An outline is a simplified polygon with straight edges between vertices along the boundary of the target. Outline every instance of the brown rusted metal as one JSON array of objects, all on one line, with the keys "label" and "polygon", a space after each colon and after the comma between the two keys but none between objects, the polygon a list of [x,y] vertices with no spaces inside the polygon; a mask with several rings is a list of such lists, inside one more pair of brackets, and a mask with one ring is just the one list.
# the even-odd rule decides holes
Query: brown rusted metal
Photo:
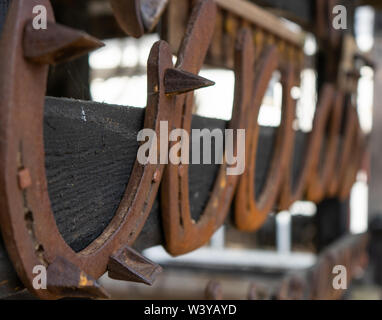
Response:
[{"label": "brown rusted metal", "polygon": [[131,36],[138,38],[142,36],[145,32],[141,16],[140,9],[140,0],[110,0],[110,3],[117,21],[124,32]]},{"label": "brown rusted metal", "polygon": [[[169,164],[166,169],[162,184],[162,210],[163,224],[166,242],[166,250],[173,255],[177,255],[192,251],[204,245],[212,235],[223,223],[228,213],[238,177],[233,175],[227,175],[226,171],[228,167],[225,156],[223,162],[220,167],[209,199],[198,221],[192,220],[189,204],[188,179],[188,164],[177,165]],[[177,68],[197,74],[203,63],[213,35],[216,11],[216,6],[212,0],[199,1],[192,13],[186,34],[178,55]],[[243,121],[247,105],[247,101],[243,94],[246,81],[247,70],[241,69],[236,75],[235,99],[232,119],[229,125],[230,130],[244,128]],[[193,93],[177,96],[174,124],[174,128],[181,128],[190,131],[193,102]],[[245,55],[249,39],[238,44],[238,53]],[[234,139],[233,151],[235,155],[237,148],[236,139]],[[245,66],[239,64],[239,69]]]},{"label": "brown rusted metal", "polygon": [[[322,143],[320,150],[321,150],[314,159],[312,166],[312,172],[308,182],[307,192],[306,196],[308,200],[317,203],[321,201],[326,195],[326,191],[335,171],[336,161],[336,154],[339,147],[339,140],[340,134],[344,100],[344,95],[338,92],[333,94],[331,99],[326,100],[326,103],[330,103],[331,107],[328,115],[326,115],[326,122],[321,124],[327,127],[322,132],[324,140]],[[320,106],[321,108],[325,108],[325,106]]]},{"label": "brown rusted metal", "polygon": [[328,84],[325,84],[320,95],[318,106],[315,113],[313,128],[309,136],[307,143],[307,148],[304,160],[303,167],[300,172],[298,179],[294,184],[293,179],[291,166],[293,165],[291,157],[289,160],[289,168],[286,172],[284,183],[281,193],[279,204],[279,208],[282,210],[288,210],[291,205],[296,201],[302,199],[308,187],[309,179],[313,179],[311,177],[318,160],[324,137],[325,126],[328,119],[331,107],[331,103],[333,98],[334,90],[332,86]]},{"label": "brown rusted metal", "polygon": [[221,48],[222,51],[223,49],[224,65],[232,70],[234,67],[234,62],[235,48],[236,38],[238,34],[239,26],[239,19],[231,12],[229,11],[224,13],[224,33],[223,42]]},{"label": "brown rusted metal", "polygon": [[109,277],[113,279],[120,280],[143,283],[148,285],[152,285],[158,275],[162,272],[162,268],[157,264],[151,261],[140,254],[133,249],[127,246],[125,246],[117,252],[111,256],[108,265],[108,273]]},{"label": "brown rusted metal", "polygon": [[35,30],[31,22],[26,24],[24,37],[23,40],[23,50],[25,58],[32,62],[43,64],[49,64],[53,65],[74,59],[100,47],[105,45],[97,39],[88,35],[84,32],[73,29],[56,23],[50,22],[47,23],[47,29],[43,29]]},{"label": "brown rusted metal", "polygon": [[345,109],[343,113],[343,127],[342,142],[336,153],[336,167],[326,193],[327,197],[334,197],[338,195],[340,191],[343,182],[347,173],[347,171],[352,162],[352,146],[354,142],[354,137],[357,133],[357,115],[355,110],[350,101],[350,98],[347,98],[345,105]]},{"label": "brown rusted metal", "polygon": [[[215,0],[217,7],[217,15],[214,35],[206,60],[206,64],[230,69],[234,69],[234,48],[238,33],[241,28],[248,28],[252,30],[256,36],[254,38],[256,45],[256,59],[262,50],[263,46],[271,42],[276,45],[283,44],[283,46],[297,51],[302,53],[304,35],[303,32],[293,31],[286,27],[282,21],[261,7],[253,3],[247,1]],[[195,5],[196,1],[192,0],[169,0],[168,11],[163,28],[163,32],[164,40],[168,41],[174,53],[178,51],[180,34],[183,35],[185,26],[189,16],[189,8]],[[286,60],[289,50],[280,51],[280,60]],[[294,58],[296,66],[302,62]]]},{"label": "brown rusted metal", "polygon": [[351,236],[346,236],[341,240],[339,242],[332,245],[321,254],[315,267],[314,274],[312,278],[312,295],[310,298],[317,300],[329,299],[330,300],[336,300],[341,298],[345,291],[342,289],[336,289],[333,285],[333,280],[336,275],[333,271],[335,266],[342,266],[346,268],[347,286],[356,275],[355,270],[365,268],[366,266],[364,262],[367,255],[367,250],[369,239],[368,234],[361,234],[363,235]]},{"label": "brown rusted metal", "polygon": [[[146,220],[158,191],[164,169],[164,164],[135,164],[123,198],[113,219],[101,235],[83,251],[76,253],[63,240],[57,228],[50,204],[45,173],[43,138],[43,110],[48,64],[54,64],[71,59],[101,46],[100,42],[85,33],[56,24],[49,0],[22,0],[12,2],[0,44],[0,56],[7,58],[0,61],[0,114],[0,184],[4,186],[0,191],[0,222],[3,237],[18,274],[28,289],[41,298],[50,299],[66,296],[104,298],[108,296],[95,280],[108,270],[112,278],[151,284],[162,268],[131,249]],[[359,168],[365,146],[365,142],[355,109],[348,102],[341,148],[339,148],[340,120],[343,104],[343,95],[335,92],[332,85],[325,85],[321,93],[312,131],[309,138],[304,166],[296,187],[292,187],[292,151],[294,134],[292,126],[295,113],[295,103],[291,96],[291,89],[296,84],[295,76],[301,66],[289,62],[301,58],[301,52],[289,33],[289,40],[280,39],[272,33],[257,30],[255,37],[251,32],[248,21],[239,21],[238,16],[246,14],[239,10],[236,14],[228,13],[218,28],[225,28],[226,34],[219,37],[228,43],[235,44],[234,50],[214,51],[228,65],[235,68],[236,83],[233,114],[229,129],[246,129],[246,169],[242,177],[228,175],[226,157],[220,167],[209,199],[198,221],[192,220],[189,203],[187,164],[169,164],[166,168],[161,191],[163,222],[167,250],[174,256],[200,248],[224,222],[230,209],[236,186],[240,182],[235,203],[235,222],[240,230],[253,231],[260,227],[280,197],[279,207],[284,210],[307,193],[307,199],[318,202],[328,195],[347,199]],[[194,90],[215,84],[198,75],[210,47],[215,28],[217,7],[213,0],[199,0],[194,6],[174,69],[170,47],[165,41],[158,41],[152,48],[148,62],[148,99],[145,114],[144,128],[151,128],[159,135],[161,121],[169,121],[169,129],[180,128],[190,133]],[[272,74],[277,68],[281,69],[283,92],[282,118],[266,183],[258,198],[255,194],[256,153],[260,151],[258,147],[259,125],[257,121],[260,107]],[[139,37],[156,24],[166,4],[166,0],[141,0],[123,1],[111,0],[117,19],[127,33]],[[305,283],[299,277],[291,277],[283,286],[279,297],[298,299],[303,298]],[[350,264],[359,253],[343,250],[325,257],[320,274],[326,272],[336,263]],[[32,7],[38,3],[48,7],[48,30],[34,30],[32,26]],[[48,290],[33,289],[33,268],[37,265],[47,266],[48,275]],[[317,296],[338,297],[325,282],[317,287]],[[219,288],[211,283],[211,293],[216,296]],[[227,1],[218,0],[219,4],[225,8],[230,6]],[[327,142],[324,149],[325,129],[329,126]],[[323,166],[319,166],[320,152],[324,154]],[[239,147],[234,138],[233,154]]]},{"label": "brown rusted metal", "polygon": [[207,87],[215,85],[215,82],[209,80],[194,74],[187,72],[183,70],[179,70],[174,68],[168,68],[165,73],[165,93],[168,95],[176,95],[194,91],[198,89]]},{"label": "brown rusted metal", "polygon": [[138,38],[142,36],[146,32],[152,31],[152,30],[157,24],[162,14],[166,7],[168,0],[110,0],[111,5],[115,16],[121,28],[129,35]]},{"label": "brown rusted metal", "polygon": [[47,288],[49,292],[58,296],[64,296],[86,298],[94,298],[105,299],[110,298],[107,292],[100,286],[96,280],[79,269],[79,268],[60,256],[57,256],[51,265],[49,265],[47,269]]},{"label": "brown rusted metal", "polygon": [[[293,65],[286,70],[282,70],[282,78],[281,82],[283,87],[282,118],[281,124],[277,135],[271,164],[264,187],[260,195],[256,198],[255,191],[255,184],[256,156],[258,148],[258,140],[260,127],[257,120],[259,115],[260,108],[269,83],[274,72],[278,66],[278,59],[276,49],[273,45],[264,50],[255,72],[253,86],[251,81],[246,85],[246,90],[250,91],[251,97],[251,102],[248,108],[248,113],[246,127],[246,163],[247,169],[244,174],[240,179],[238,190],[235,200],[235,222],[238,229],[246,231],[253,231],[259,228],[264,222],[276,203],[283,180],[284,173],[287,168],[288,160],[291,156],[291,152],[293,140],[292,127],[295,114],[295,103],[291,96],[291,89],[295,83]],[[246,68],[254,71],[253,66],[249,63]]]},{"label": "brown rusted metal", "polygon": [[[45,172],[43,137],[43,117],[44,99],[48,66],[34,63],[25,58],[23,48],[25,27],[31,23],[33,8],[37,4],[47,6],[49,25],[54,25],[53,13],[48,0],[19,0],[11,3],[1,39],[0,55],[7,59],[1,59],[0,66],[1,73],[0,92],[2,99],[0,103],[1,120],[0,167],[0,182],[3,187],[0,192],[0,222],[3,237],[11,259],[19,276],[27,288],[41,298],[46,299],[59,298],[60,291],[38,290],[33,288],[32,283],[34,276],[32,270],[37,265],[43,265],[48,268],[59,256],[95,280],[105,273],[110,256],[124,245],[132,245],[146,220],[157,192],[164,165],[145,164],[135,163],[125,194],[113,219],[101,235],[83,251],[76,253],[64,241],[57,228],[50,204]],[[173,99],[165,95],[164,76],[165,69],[172,68],[172,56],[167,43],[159,42],[153,46],[148,63],[148,100],[145,115],[144,127],[153,129],[159,135],[160,121],[170,121],[173,108]],[[19,185],[19,172],[25,168],[29,170],[32,184],[27,188],[22,190]],[[72,279],[68,278],[67,285],[73,284]]]},{"label": "brown rusted metal", "polygon": [[[355,123],[354,121],[355,131],[352,140],[351,155],[348,163],[346,172],[341,181],[341,184],[337,195],[341,200],[345,200],[349,198],[351,190],[356,179],[358,173],[361,167],[362,162],[364,155],[366,151],[366,139],[364,134],[360,126],[358,117],[359,116],[355,115]],[[356,110],[352,107],[353,113],[356,113]]]}]

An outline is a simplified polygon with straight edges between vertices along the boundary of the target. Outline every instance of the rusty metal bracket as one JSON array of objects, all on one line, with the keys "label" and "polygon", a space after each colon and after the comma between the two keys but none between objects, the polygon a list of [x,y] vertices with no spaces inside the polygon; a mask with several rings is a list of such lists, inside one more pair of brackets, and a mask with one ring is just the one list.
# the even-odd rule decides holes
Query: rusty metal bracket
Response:
[{"label": "rusty metal bracket", "polygon": [[347,170],[352,164],[351,159],[355,159],[352,156],[352,149],[353,145],[356,140],[354,137],[362,132],[356,133],[361,128],[357,125],[358,117],[357,113],[355,109],[352,105],[348,96],[346,99],[344,117],[342,121],[344,122],[343,127],[343,132],[342,141],[341,145],[336,154],[336,168],[334,172],[331,180],[327,190],[327,197],[333,197],[337,196],[340,192],[342,184],[347,174]]},{"label": "rusty metal bracket", "polygon": [[[123,198],[113,220],[100,236],[83,251],[76,253],[65,243],[57,228],[50,204],[45,171],[43,137],[43,114],[45,90],[49,59],[31,59],[23,44],[32,42],[36,39],[33,52],[43,52],[45,56],[55,57],[64,47],[65,57],[69,51],[74,55],[78,54],[77,48],[81,41],[67,47],[68,37],[56,39],[57,27],[39,31],[29,29],[35,4],[45,5],[48,10],[49,27],[55,26],[52,9],[48,0],[21,0],[12,2],[1,40],[0,53],[3,58],[0,62],[1,77],[0,86],[1,139],[0,148],[0,182],[3,187],[0,191],[0,221],[2,233],[9,254],[19,276],[29,290],[44,299],[54,299],[68,294],[67,287],[72,287],[71,294],[84,296],[84,292],[93,297],[105,297],[103,292],[93,280],[86,281],[85,287],[82,279],[96,279],[106,272],[110,257],[122,247],[133,244],[145,222],[157,193],[164,165],[142,164],[136,162]],[[174,99],[165,94],[164,71],[172,67],[172,57],[166,42],[157,42],[152,49],[148,64],[148,97],[144,127],[154,129],[158,135],[161,121],[171,121]],[[34,276],[33,269],[36,265],[45,265],[48,270],[48,283],[54,283],[54,290],[36,290],[32,285]],[[57,270],[66,266],[78,270],[77,287],[73,278],[55,279],[55,273],[49,274],[49,270]],[[54,44],[50,49],[44,39]],[[93,289],[87,288],[91,282]]]},{"label": "rusty metal bracket", "polygon": [[[332,94],[332,99],[325,100],[325,102],[330,104],[329,114],[326,114],[326,120],[324,125],[326,126],[322,132],[324,140],[326,136],[325,146],[322,140],[320,151],[317,156],[313,158],[314,161],[312,165],[312,172],[308,182],[307,192],[306,196],[308,200],[317,203],[324,199],[329,184],[334,174],[336,162],[336,154],[339,147],[339,141],[341,126],[341,120],[343,111],[344,97],[342,93],[338,92]],[[322,106],[318,106],[321,108],[326,108]]]},{"label": "rusty metal bracket", "polygon": [[286,69],[282,69],[282,79],[281,81],[283,89],[282,118],[280,127],[277,135],[271,164],[264,187],[259,197],[255,197],[255,187],[256,153],[257,155],[259,133],[260,127],[257,121],[262,101],[272,76],[278,65],[278,59],[276,49],[273,45],[264,49],[256,70],[253,66],[254,60],[252,56],[246,63],[246,68],[252,72],[255,70],[254,81],[247,83],[245,90],[249,91],[251,95],[251,100],[248,111],[246,127],[247,131],[246,144],[246,160],[247,168],[244,174],[240,179],[237,195],[235,201],[235,219],[236,225],[240,230],[249,231],[253,231],[259,228],[264,222],[276,203],[279,192],[283,182],[283,178],[291,153],[293,138],[292,127],[295,114],[295,104],[291,96],[291,89],[295,83],[294,76],[295,72],[292,64]]},{"label": "rusty metal bracket", "polygon": [[353,142],[352,148],[351,152],[350,163],[348,163],[348,169],[343,178],[342,183],[338,191],[338,197],[342,200],[346,200],[349,196],[354,183],[356,180],[358,172],[362,164],[363,159],[367,148],[366,138],[360,126],[359,119],[354,108],[351,108],[352,112],[355,113],[355,124],[356,129],[352,140]]},{"label": "rusty metal bracket", "polygon": [[301,170],[297,181],[293,184],[292,171],[291,166],[293,165],[291,157],[289,160],[289,168],[286,172],[284,184],[281,192],[279,206],[280,210],[288,210],[291,205],[296,201],[301,199],[304,196],[315,168],[318,164],[319,156],[324,137],[325,127],[328,120],[333,99],[334,91],[333,87],[327,83],[323,88],[320,96],[318,106],[315,113],[313,128],[309,136],[307,143],[307,148],[302,169]]},{"label": "rusty metal bracket", "polygon": [[[191,216],[189,204],[188,181],[188,164],[177,165],[169,164],[165,171],[162,187],[162,205],[163,225],[165,233],[167,251],[173,255],[183,254],[194,250],[205,244],[216,230],[222,225],[228,213],[238,179],[238,176],[227,175],[226,170],[228,166],[225,158],[220,168],[209,199],[198,221],[194,221]],[[201,1],[194,7],[186,33],[178,55],[177,68],[195,73],[200,70],[211,41],[215,23],[216,7],[213,0]],[[174,126],[190,132],[193,101],[193,94],[177,96]],[[246,105],[246,97],[243,96],[246,77],[238,76],[236,84],[235,103],[232,119],[229,126],[230,130],[244,128],[243,121]],[[247,53],[242,46],[239,50],[243,54]],[[233,151],[237,151],[237,146],[234,141]]]}]

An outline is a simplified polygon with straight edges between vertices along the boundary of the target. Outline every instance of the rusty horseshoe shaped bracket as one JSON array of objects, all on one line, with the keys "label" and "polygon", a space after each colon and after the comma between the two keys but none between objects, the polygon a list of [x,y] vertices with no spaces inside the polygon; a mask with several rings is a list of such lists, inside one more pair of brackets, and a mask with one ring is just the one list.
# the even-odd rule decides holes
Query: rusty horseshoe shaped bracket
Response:
[{"label": "rusty horseshoe shaped bracket", "polygon": [[319,164],[320,156],[315,158],[310,179],[309,180],[307,190],[307,200],[317,203],[324,199],[327,194],[329,184],[335,173],[336,159],[337,151],[339,147],[339,142],[341,126],[341,120],[343,111],[344,97],[343,93],[339,92],[336,92],[332,99],[331,103],[330,118],[327,122],[327,142],[323,152],[322,165]]},{"label": "rusty horseshoe shaped bracket", "polygon": [[[19,276],[27,288],[42,299],[55,299],[63,296],[106,297],[107,295],[95,280],[108,270],[117,277],[150,284],[156,274],[160,271],[160,267],[145,260],[130,248],[143,226],[156,196],[164,166],[151,164],[141,165],[136,161],[123,198],[115,215],[111,222],[101,235],[83,251],[76,253],[65,242],[58,231],[49,200],[45,170],[43,135],[43,112],[49,59],[58,60],[65,54],[70,59],[70,52],[75,55],[83,42],[66,43],[65,37],[57,37],[57,32],[68,32],[66,28],[55,24],[49,0],[19,0],[11,3],[1,39],[0,52],[1,59],[0,104],[0,183],[3,187],[0,191],[0,222],[2,234],[11,259]],[[173,67],[171,53],[167,44],[161,40],[153,46],[148,63],[148,98],[145,116],[144,127],[153,129],[159,135],[160,121],[168,121],[171,117],[174,99],[166,95],[164,80],[166,70]],[[35,30],[31,29],[32,9],[37,4],[47,7],[49,24],[47,30]],[[32,284],[34,276],[33,270],[36,265],[47,266],[47,280],[48,290],[35,290]],[[31,43],[33,51],[27,50],[25,44]],[[32,59],[30,52],[35,54]],[[143,263],[145,268],[139,268]]]},{"label": "rusty horseshoe shaped bracket", "polygon": [[349,184],[348,177],[349,177],[346,172],[349,164],[352,165],[351,159],[355,160],[356,157],[352,157],[352,151],[357,149],[353,149],[355,142],[357,145],[355,135],[360,134],[361,136],[360,128],[358,124],[358,118],[357,113],[350,100],[350,97],[347,97],[344,106],[345,112],[343,118],[344,126],[342,137],[342,142],[340,147],[337,153],[336,158],[337,165],[332,179],[328,187],[327,195],[330,197],[334,197],[342,193],[342,197],[344,194],[341,190],[344,179],[347,180],[346,184]]},{"label": "rusty horseshoe shaped bracket", "polygon": [[279,207],[282,210],[288,210],[291,205],[296,201],[304,197],[307,190],[312,173],[317,165],[317,162],[323,142],[324,137],[325,127],[328,121],[332,105],[334,94],[334,90],[333,86],[329,84],[325,84],[322,89],[319,98],[319,100],[314,117],[313,128],[309,135],[307,143],[307,149],[304,158],[303,166],[297,179],[296,183],[293,183],[292,170],[291,168],[293,164],[291,156],[288,167],[290,168],[286,172],[284,184],[281,191]]},{"label": "rusty horseshoe shaped bracket", "polygon": [[270,81],[279,64],[276,46],[269,46],[264,48],[256,68],[255,69],[253,64],[254,60],[252,57],[247,63],[247,69],[254,73],[254,82],[250,82],[246,89],[251,93],[251,101],[247,117],[246,157],[247,169],[244,174],[240,179],[237,195],[235,201],[235,222],[238,229],[245,231],[253,231],[258,229],[264,222],[268,214],[273,208],[276,203],[283,180],[284,173],[286,169],[288,159],[290,158],[293,140],[292,126],[295,114],[295,103],[291,96],[291,90],[295,82],[294,76],[295,72],[293,65],[285,66],[282,70],[282,77],[281,81],[283,89],[282,108],[282,118],[280,127],[277,134],[271,165],[266,180],[264,187],[258,198],[255,195],[255,187],[254,187],[256,164],[256,156],[258,149],[258,140],[260,127],[257,120],[262,102]]},{"label": "rusty horseshoe shaped bracket", "polygon": [[[223,223],[228,213],[237,181],[237,176],[230,176],[225,172],[228,166],[225,157],[223,163],[220,167],[209,199],[199,221],[194,221],[191,216],[189,203],[188,180],[188,164],[169,164],[166,168],[163,179],[161,192],[162,198],[162,210],[163,224],[166,242],[166,250],[173,255],[180,255],[194,250],[205,244],[213,234]],[[177,68],[192,72],[197,74],[201,68],[211,41],[215,26],[216,6],[213,0],[207,0],[196,3],[190,18],[186,33],[178,54]],[[177,96],[176,105],[176,112],[174,122],[174,127],[184,129],[190,133],[193,102],[193,93]],[[239,98],[240,94],[236,94],[236,103],[240,104],[234,108],[232,119],[229,128],[234,129],[244,128],[242,124],[244,114],[243,109],[245,105]],[[239,80],[235,85],[242,91],[244,83]],[[234,142],[233,150],[237,148]]]}]

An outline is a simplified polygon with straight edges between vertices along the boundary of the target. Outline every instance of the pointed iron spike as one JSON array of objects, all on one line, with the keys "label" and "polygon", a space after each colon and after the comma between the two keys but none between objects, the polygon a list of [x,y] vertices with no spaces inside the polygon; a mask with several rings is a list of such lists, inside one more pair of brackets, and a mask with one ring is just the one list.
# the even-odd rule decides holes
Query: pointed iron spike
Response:
[{"label": "pointed iron spike", "polygon": [[105,45],[102,42],[84,32],[77,30],[52,22],[48,22],[47,29],[41,29],[37,30],[33,28],[32,22],[28,22],[25,28],[23,41],[24,57],[30,61],[41,64],[49,64],[53,65],[71,60],[88,53]]},{"label": "pointed iron spike", "polygon": [[67,297],[93,298],[96,299],[106,299],[110,298],[109,294],[104,289],[96,280],[62,257],[56,257],[53,263],[48,266],[47,271],[47,289],[52,293],[58,296]]},{"label": "pointed iron spike", "polygon": [[128,246],[126,246],[114,254],[109,258],[108,269],[108,274],[111,279],[121,280],[142,283],[149,285],[153,284],[158,274],[162,272],[162,267],[148,259],[137,252]]},{"label": "pointed iron spike", "polygon": [[173,68],[170,68],[165,71],[165,77],[164,81],[165,89],[165,94],[170,95],[176,95],[185,93],[199,89],[215,85],[215,82],[209,80],[194,74],[181,70]]}]

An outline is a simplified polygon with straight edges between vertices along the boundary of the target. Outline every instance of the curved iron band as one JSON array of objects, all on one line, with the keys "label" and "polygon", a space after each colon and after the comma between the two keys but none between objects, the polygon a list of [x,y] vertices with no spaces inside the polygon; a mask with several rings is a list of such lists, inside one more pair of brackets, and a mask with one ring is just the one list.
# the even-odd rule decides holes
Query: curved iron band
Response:
[{"label": "curved iron band", "polygon": [[344,95],[338,91],[333,97],[329,118],[327,122],[329,126],[329,132],[324,132],[324,140],[326,137],[326,144],[324,150],[321,149],[323,153],[323,158],[321,158],[321,154],[315,158],[314,164],[312,166],[312,173],[308,181],[307,194],[306,193],[307,200],[317,203],[321,201],[326,195],[326,191],[335,171],[336,161],[336,156],[340,141],[339,142],[344,99]]},{"label": "curved iron band", "polygon": [[113,11],[117,21],[124,32],[133,37],[139,38],[145,34],[145,32],[150,32],[157,24],[162,14],[166,7],[168,0],[110,0]]},{"label": "curved iron band", "polygon": [[[292,167],[293,163],[292,161],[293,157],[290,157],[283,186],[280,197],[279,204],[279,210],[288,210],[291,205],[302,198],[307,189],[309,181],[320,151],[324,136],[325,125],[326,125],[329,115],[331,107],[331,102],[333,99],[334,90],[332,86],[328,84],[325,84],[322,89],[314,117],[313,128],[309,135],[307,143],[307,149],[304,158],[304,163],[294,188],[293,186]],[[293,132],[293,137],[295,137],[295,132]]]},{"label": "curved iron band", "polygon": [[350,161],[352,157],[352,146],[354,142],[354,137],[356,133],[357,127],[356,123],[358,118],[357,114],[353,106],[349,99],[345,104],[346,112],[344,112],[344,131],[342,139],[341,147],[337,151],[336,161],[337,165],[330,183],[327,190],[327,197],[336,197],[340,192],[341,186],[343,182],[347,172]]},{"label": "curved iron band", "polygon": [[357,176],[359,170],[361,166],[364,154],[366,150],[366,139],[364,134],[361,129],[358,116],[356,111],[353,107],[351,110],[355,115],[355,120],[354,124],[356,128],[352,140],[353,142],[351,154],[350,163],[348,163],[348,169],[346,172],[339,189],[338,194],[339,199],[344,201],[349,198],[350,193]]},{"label": "curved iron band", "polygon": [[253,231],[259,228],[264,222],[276,203],[283,180],[284,173],[286,169],[291,153],[293,138],[292,132],[295,113],[295,103],[291,96],[291,90],[295,83],[294,75],[295,71],[292,65],[282,70],[282,77],[281,81],[283,89],[282,110],[282,118],[280,127],[275,142],[275,147],[271,164],[265,185],[258,199],[255,196],[255,184],[256,156],[258,149],[259,132],[260,128],[257,120],[262,102],[270,81],[279,64],[276,47],[272,46],[264,49],[256,70],[249,64],[248,68],[255,71],[253,86],[248,88],[251,92],[251,103],[248,109],[247,122],[246,126],[247,130],[247,149],[246,159],[247,169],[244,174],[240,179],[237,195],[235,201],[235,220],[237,228],[245,231]]},{"label": "curved iron band", "polygon": [[[44,299],[53,299],[58,297],[47,290],[34,290],[32,285],[33,277],[32,270],[37,265],[50,265],[58,257],[63,257],[94,278],[100,277],[106,270],[109,256],[123,245],[131,245],[138,235],[150,211],[151,206],[155,198],[163,169],[162,165],[140,165],[137,161],[135,165],[123,199],[113,220],[100,237],[82,252],[76,253],[65,243],[58,230],[52,211],[48,194],[45,170],[43,136],[43,113],[48,66],[29,62],[24,58],[22,45],[24,28],[32,17],[32,9],[37,4],[47,6],[49,21],[54,21],[52,9],[48,0],[21,0],[12,2],[1,41],[0,52],[1,59],[0,104],[0,183],[3,187],[0,191],[0,221],[2,234],[11,259],[19,276],[29,290]],[[154,129],[158,134],[160,121],[170,119],[173,100],[164,94],[164,70],[172,66],[172,58],[168,46],[160,41],[154,47],[149,58],[148,87],[148,101],[145,118],[145,127]],[[26,167],[29,171],[33,183],[27,189],[21,190],[18,181],[18,172]]]},{"label": "curved iron band", "polygon": [[[226,174],[228,166],[225,157],[222,166],[221,164],[209,199],[201,215],[200,219],[196,222],[192,219],[189,204],[188,165],[184,164],[178,165],[169,164],[166,168],[163,179],[162,188],[162,206],[163,224],[166,241],[166,250],[173,255],[183,254],[194,250],[205,244],[213,234],[223,223],[228,213],[235,189],[239,177]],[[195,6],[184,38],[178,56],[177,67],[197,74],[201,68],[212,38],[215,26],[216,8],[214,1],[206,0],[200,2]],[[244,90],[248,76],[247,70],[241,65],[237,78],[235,98],[235,106],[229,128],[234,129],[245,128],[242,124],[247,99]],[[177,107],[175,116],[174,127],[184,129],[190,133],[192,115],[193,99],[193,93],[177,97],[176,103]],[[250,36],[241,36],[246,39],[240,43],[237,55],[246,55]],[[237,146],[234,141],[233,151],[237,151]]]}]

